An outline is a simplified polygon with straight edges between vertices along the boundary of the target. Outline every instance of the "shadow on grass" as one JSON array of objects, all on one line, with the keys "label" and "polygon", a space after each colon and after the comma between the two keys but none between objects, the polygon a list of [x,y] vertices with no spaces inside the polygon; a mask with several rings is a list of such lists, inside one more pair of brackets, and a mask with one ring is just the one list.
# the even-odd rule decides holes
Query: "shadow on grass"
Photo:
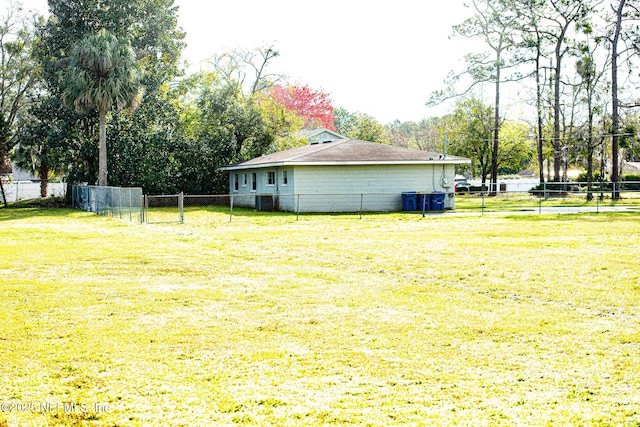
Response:
[{"label": "shadow on grass", "polygon": [[637,220],[640,218],[637,212],[629,211],[618,211],[614,212],[580,212],[558,213],[550,213],[541,215],[537,213],[512,215],[505,214],[503,217],[511,220],[531,222],[552,221],[575,221],[592,222],[607,222],[613,220]]},{"label": "shadow on grass", "polygon": [[232,212],[228,206],[191,206],[184,208],[185,214],[192,212],[205,212],[209,213],[229,216],[230,215],[241,217],[262,217],[283,216],[290,215],[292,213],[276,211],[260,211],[250,208],[244,208],[234,207]]},{"label": "shadow on grass", "polygon": [[63,217],[67,217],[72,214],[80,212],[69,208],[0,208],[0,221],[8,221],[19,220],[42,217],[41,218],[58,216]]},{"label": "shadow on grass", "polygon": [[276,219],[290,220],[295,221],[298,219],[322,219],[333,218],[337,219],[342,218],[363,218],[369,216],[394,216],[403,215],[412,216],[422,213],[418,211],[412,212],[388,212],[378,211],[352,212],[303,212],[298,214],[294,212],[284,211],[261,211],[251,208],[233,208],[232,213],[229,207],[219,206],[193,206],[191,207],[185,207],[185,217],[188,219],[189,212],[206,212],[214,214],[227,216],[232,222],[236,218],[261,220]]},{"label": "shadow on grass", "polygon": [[43,198],[23,200],[15,202],[9,203],[7,207],[16,209],[27,208],[65,208],[70,207],[67,203],[65,197],[46,197],[48,198]]},{"label": "shadow on grass", "polygon": [[53,197],[47,198],[27,200],[11,203],[6,207],[0,204],[0,221],[14,220],[18,220],[37,217],[66,216],[77,211],[72,209],[67,205],[63,197]]}]

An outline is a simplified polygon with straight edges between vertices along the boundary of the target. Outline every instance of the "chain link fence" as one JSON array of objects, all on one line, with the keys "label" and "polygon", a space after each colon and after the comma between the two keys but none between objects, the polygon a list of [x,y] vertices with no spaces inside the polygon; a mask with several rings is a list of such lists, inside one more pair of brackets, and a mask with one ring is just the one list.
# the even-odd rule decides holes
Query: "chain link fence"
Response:
[{"label": "chain link fence", "polygon": [[102,187],[90,186],[73,186],[73,207],[95,213],[143,223],[184,223],[184,207],[220,207],[228,210],[230,221],[247,209],[266,212],[283,211],[295,214],[297,219],[300,214],[315,213],[339,214],[346,213],[357,214],[361,217],[368,212],[397,212],[402,211],[419,213],[423,215],[453,212],[458,214],[513,213],[566,213],[622,211],[640,211],[640,182],[626,182],[619,187],[620,199],[612,198],[612,183],[594,183],[590,186],[582,183],[550,183],[525,191],[506,191],[503,187],[498,194],[489,192],[487,188],[470,189],[455,193],[429,193],[413,192],[405,193],[295,194],[281,195],[252,193],[248,194],[194,195],[143,195],[141,188]]},{"label": "chain link fence", "polygon": [[509,191],[503,187],[497,194],[492,194],[485,188],[454,193],[441,193],[435,198],[432,193],[416,193],[415,199],[404,199],[406,193],[298,194],[283,195],[265,194],[184,195],[184,206],[190,207],[201,206],[216,206],[229,208],[230,220],[236,215],[247,209],[266,212],[275,211],[291,212],[297,216],[307,213],[354,213],[360,216],[368,212],[389,212],[408,211],[425,215],[438,214],[445,212],[459,214],[512,213],[574,213],[583,212],[640,211],[640,182],[626,182],[620,186],[620,199],[612,199],[612,183],[593,183],[590,187],[585,183],[548,183],[536,188]]},{"label": "chain link fence", "polygon": [[144,223],[184,223],[184,201],[185,197],[183,193],[172,195],[144,195]]},{"label": "chain link fence", "polygon": [[103,216],[107,216],[139,222],[144,222],[143,192],[141,188],[129,188],[74,185],[72,188],[72,207]]},{"label": "chain link fence", "polygon": [[548,182],[525,191],[507,191],[491,192],[488,188],[472,187],[456,194],[456,211],[460,213],[467,212],[478,212],[482,214],[491,212],[498,213],[520,212],[525,213],[568,213],[589,212],[636,211],[640,210],[640,182],[622,182],[617,186],[618,198],[614,198],[612,182],[594,182],[590,184],[579,182]]}]

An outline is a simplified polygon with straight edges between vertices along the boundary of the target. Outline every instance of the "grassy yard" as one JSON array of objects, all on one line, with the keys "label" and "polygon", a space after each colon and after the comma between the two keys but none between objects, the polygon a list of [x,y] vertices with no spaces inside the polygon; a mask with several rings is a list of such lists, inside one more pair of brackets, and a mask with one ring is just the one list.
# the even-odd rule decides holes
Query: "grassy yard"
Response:
[{"label": "grassy yard", "polygon": [[[522,211],[535,211],[558,207],[590,207],[594,208],[601,207],[626,206],[640,209],[640,192],[627,192],[621,193],[621,198],[616,201],[612,201],[610,193],[594,193],[593,200],[587,201],[586,193],[567,193],[563,195],[551,194],[547,199],[526,193],[501,193],[497,196],[487,196],[483,197],[481,193],[457,193],[455,202],[457,211],[485,211],[489,212]],[[602,198],[598,197],[602,194]]]},{"label": "grassy yard", "polygon": [[404,214],[324,216],[318,215],[261,214],[237,210],[231,223],[226,209],[188,209],[183,224],[140,225],[69,210],[0,209],[0,426],[136,426],[255,425],[266,426],[339,425],[590,425],[640,426],[640,215],[626,214],[459,217]]}]

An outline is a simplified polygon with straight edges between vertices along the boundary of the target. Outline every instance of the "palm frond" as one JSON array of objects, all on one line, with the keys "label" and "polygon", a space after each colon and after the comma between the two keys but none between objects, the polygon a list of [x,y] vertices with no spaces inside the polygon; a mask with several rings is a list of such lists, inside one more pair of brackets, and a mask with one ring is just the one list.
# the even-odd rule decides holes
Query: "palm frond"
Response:
[{"label": "palm frond", "polygon": [[137,58],[128,40],[120,40],[106,31],[102,31],[97,34],[86,37],[74,47],[66,69],[62,77],[65,84],[65,90],[63,94],[63,100],[65,104],[74,108],[77,112],[85,113],[92,108],[108,111],[113,108],[120,110],[140,105],[142,94],[140,87],[141,74],[137,62]]}]

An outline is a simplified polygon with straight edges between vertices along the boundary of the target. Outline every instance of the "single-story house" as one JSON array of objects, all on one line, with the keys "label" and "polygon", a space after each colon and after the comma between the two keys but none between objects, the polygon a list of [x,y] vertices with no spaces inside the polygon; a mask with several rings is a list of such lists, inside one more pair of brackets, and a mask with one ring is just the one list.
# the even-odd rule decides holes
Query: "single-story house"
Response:
[{"label": "single-story house", "polygon": [[624,162],[621,169],[621,174],[636,174],[634,175],[640,174],[640,162]]},{"label": "single-story house", "polygon": [[19,182],[24,181],[29,181],[40,182],[39,178],[35,176],[27,171],[20,168],[18,166],[6,159],[4,163],[0,164],[0,176],[6,181],[15,181]]},{"label": "single-story house", "polygon": [[230,193],[234,206],[251,207],[261,210],[279,210],[297,212],[401,211],[403,207],[403,192],[444,193],[444,208],[454,209],[454,181],[456,165],[472,163],[469,159],[351,139],[341,139],[333,141],[305,145],[230,165],[220,169],[229,172]]},{"label": "single-story house", "polygon": [[12,164],[13,174],[13,180],[16,181],[27,181],[40,182],[40,179],[31,173],[21,168],[14,164]]},{"label": "single-story house", "polygon": [[526,169],[517,173],[516,175],[521,178],[535,178],[539,176],[534,170],[530,169]]}]

